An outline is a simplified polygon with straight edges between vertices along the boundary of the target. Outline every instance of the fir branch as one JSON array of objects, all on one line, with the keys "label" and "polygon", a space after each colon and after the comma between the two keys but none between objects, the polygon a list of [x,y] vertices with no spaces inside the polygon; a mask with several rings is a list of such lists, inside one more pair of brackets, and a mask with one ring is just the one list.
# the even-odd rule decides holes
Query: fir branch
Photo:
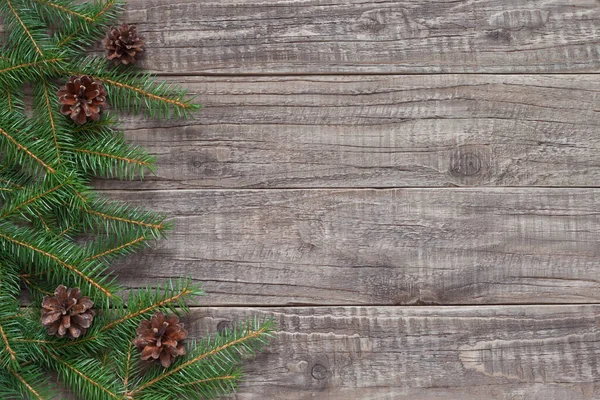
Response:
[{"label": "fir branch", "polygon": [[89,22],[94,22],[94,18],[88,16],[80,13],[74,10],[70,9],[65,6],[58,4],[58,3],[46,0],[33,0],[38,3],[51,7],[52,7],[65,13],[70,14],[77,17],[85,20]]},{"label": "fir branch", "polygon": [[[92,25],[82,25],[77,27],[65,35],[60,36],[56,47],[59,48],[65,47],[71,43],[75,38],[80,36],[80,34],[86,31],[86,29],[91,31],[94,35],[99,32],[99,28],[104,26],[107,21],[113,19],[117,13],[121,11],[122,5],[122,0],[108,0],[104,6],[90,17],[91,19]],[[81,45],[77,45],[77,48],[81,48]]]},{"label": "fir branch", "polygon": [[[111,283],[103,284],[103,282],[107,281],[107,277],[102,275],[105,269],[102,265],[83,261],[79,255],[80,261],[76,264],[65,260],[51,250],[51,245],[49,245],[47,236],[36,233],[28,229],[14,226],[10,227],[7,223],[0,221],[0,249],[7,249],[9,253],[27,260],[33,259],[31,268],[43,270],[43,265],[48,265],[48,263],[62,267],[64,271],[75,277],[78,282],[98,291],[106,299],[103,303],[108,305],[108,299],[113,299],[117,300],[113,294],[114,290]],[[76,246],[65,241],[57,243],[57,239],[54,238],[52,248],[65,250],[69,249],[71,254],[81,253],[81,251],[76,250]],[[23,256],[19,250],[28,250],[27,255]],[[98,303],[103,298],[99,296],[93,296]],[[11,250],[10,245],[15,246],[14,250]],[[57,273],[51,267],[50,272]],[[62,279],[67,277],[63,274],[61,274]]]},{"label": "fir branch", "polygon": [[113,248],[108,249],[100,253],[92,255],[85,259],[85,261],[95,260],[95,259],[103,257],[119,252],[146,240],[146,236],[141,236],[137,238],[126,243]]},{"label": "fir branch", "polygon": [[272,323],[268,322],[263,325],[254,329],[249,326],[245,328],[241,337],[237,337],[237,331],[233,331],[234,340],[228,340],[229,336],[225,335],[222,338],[223,344],[210,350],[197,355],[173,368],[161,373],[147,381],[128,393],[129,396],[134,397],[143,393],[143,391],[153,387],[162,381],[180,373],[183,370],[206,359],[222,353],[226,353],[232,356],[231,350],[238,351],[251,349],[245,343],[258,339],[264,335],[268,335],[271,329]]},{"label": "fir branch", "polygon": [[16,361],[16,353],[12,348],[10,345],[9,340],[2,325],[0,325],[0,338],[2,338],[3,342],[4,342],[6,351],[8,352],[12,361]]},{"label": "fir branch", "polygon": [[169,298],[160,301],[145,308],[141,310],[136,311],[126,315],[118,320],[112,322],[104,327],[101,331],[105,331],[113,328],[118,325],[130,320],[149,313],[153,311],[161,308],[169,304],[177,302],[184,298],[194,294],[194,290],[189,288],[185,288],[179,293]]},{"label": "fir branch", "polygon": [[91,172],[94,176],[109,177],[117,177],[121,179],[133,179],[136,175],[143,179],[145,170],[153,171],[154,157],[147,154],[148,153],[137,146],[130,145],[126,140],[122,132],[115,132],[111,129],[97,124],[96,128],[80,134],[73,150],[76,157],[76,161],[83,169]]},{"label": "fir branch", "polygon": [[56,204],[67,198],[74,197],[70,184],[72,180],[68,177],[60,179],[51,179],[55,176],[47,176],[45,182],[40,185],[36,185],[31,187],[27,187],[17,190],[10,200],[6,202],[0,211],[0,220],[23,209],[31,208],[27,211],[31,214],[39,211],[36,207],[31,207],[32,204],[45,208],[50,209]]},{"label": "fir branch", "polygon": [[33,289],[39,292],[44,295],[47,295],[52,296],[54,292],[47,290],[45,290],[38,285],[33,283],[29,278],[30,278],[29,274],[22,274],[21,276],[23,280],[28,287]]},{"label": "fir branch", "polygon": [[170,228],[170,224],[164,221],[164,216],[135,207],[128,206],[122,202],[99,198],[95,198],[88,202],[85,207],[80,208],[83,212],[84,224],[87,228],[93,230],[101,227],[105,231],[118,236],[124,236],[131,235],[133,231],[155,238],[162,237]]},{"label": "fir branch", "polygon": [[156,224],[147,223],[142,221],[120,217],[97,211],[91,210],[87,210],[87,212],[93,215],[98,216],[104,219],[122,222],[129,224],[143,226],[141,227],[146,227],[158,230],[164,229],[164,225],[162,223]]},{"label": "fir branch", "polygon": [[51,232],[52,231],[45,219],[42,215],[37,208],[33,207],[33,209],[35,213],[38,217],[38,219],[42,224],[47,232]]},{"label": "fir branch", "polygon": [[125,393],[126,392],[128,391],[130,374],[131,374],[131,359],[134,347],[132,343],[130,343],[127,350],[126,359],[124,369],[124,375],[122,379],[124,388]]},{"label": "fir branch", "polygon": [[6,131],[0,127],[0,135],[3,135],[10,143],[14,145],[17,149],[26,154],[42,166],[49,172],[52,173],[56,172],[56,170],[30,151],[27,147],[20,143],[12,136]]},{"label": "fir branch", "polygon": [[26,388],[30,395],[34,395],[35,399],[41,400],[45,400],[45,398],[29,383],[19,374],[13,369],[9,367],[8,371],[21,382],[24,387]]},{"label": "fir branch", "polygon": [[6,87],[6,96],[9,113],[13,111],[12,96],[9,88],[7,84]]},{"label": "fir branch", "polygon": [[4,74],[9,72],[18,70],[22,69],[33,70],[38,70],[42,67],[46,67],[50,64],[57,64],[64,60],[63,58],[59,57],[52,58],[27,62],[15,65],[5,65],[0,68],[0,78]]},{"label": "fir branch", "polygon": [[59,165],[60,163],[60,159],[58,139],[57,129],[53,114],[55,109],[52,106],[49,94],[48,85],[45,81],[40,85],[43,89],[43,94],[45,102],[44,101],[45,105],[52,135],[55,148],[56,148],[56,154]]},{"label": "fir branch", "polygon": [[[59,349],[76,346],[91,342],[99,341],[107,332],[117,328],[122,328],[123,334],[127,332],[134,332],[141,318],[144,316],[159,310],[164,310],[168,309],[173,310],[177,307],[181,309],[186,309],[187,307],[185,300],[203,295],[203,292],[199,286],[193,284],[188,280],[183,280],[178,282],[168,281],[159,293],[158,288],[153,292],[149,287],[144,290],[135,292],[131,291],[127,306],[127,311],[120,312],[116,310],[118,317],[102,326],[91,332],[85,337],[58,345],[56,348]],[[112,332],[110,336],[116,336]]]},{"label": "fir branch", "polygon": [[21,17],[11,2],[13,0],[5,0],[8,7],[16,19],[31,42],[36,51],[40,56],[44,57],[44,54],[41,49],[41,46],[35,38],[33,34],[30,30],[26,25]]},{"label": "fir branch", "polygon": [[[88,398],[101,399],[108,398],[113,399],[119,399],[121,398],[110,385],[111,375],[100,375],[104,370],[98,364],[89,359],[81,360],[72,360],[68,362],[52,352],[46,349],[46,353],[57,363],[65,369],[59,369],[59,372],[62,376],[64,381],[71,386],[75,386],[80,390],[84,389],[88,385],[86,392],[90,395]],[[81,385],[73,385],[77,382],[73,376],[69,376],[69,372],[74,373],[77,377],[81,378]]]},{"label": "fir branch", "polygon": [[131,72],[120,69],[109,69],[105,61],[91,57],[82,63],[80,62],[69,67],[70,74],[77,75],[85,74],[103,82],[111,99],[111,104],[115,109],[138,113],[142,111],[154,118],[163,118],[171,115],[185,118],[193,111],[200,109],[200,105],[191,102],[192,99],[185,99],[186,94],[184,90],[175,88],[165,82],[157,84],[152,77],[135,70]]}]

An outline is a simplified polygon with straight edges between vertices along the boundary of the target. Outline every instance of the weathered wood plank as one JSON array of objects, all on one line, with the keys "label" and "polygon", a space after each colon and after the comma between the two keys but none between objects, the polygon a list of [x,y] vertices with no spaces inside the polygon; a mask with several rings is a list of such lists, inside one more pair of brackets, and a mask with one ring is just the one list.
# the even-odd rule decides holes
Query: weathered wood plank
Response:
[{"label": "weathered wood plank", "polygon": [[101,188],[135,188],[164,189],[218,187],[226,188],[245,187],[259,188],[280,187],[411,187],[488,185],[493,186],[597,186],[600,178],[600,75],[543,76],[435,75],[429,76],[194,78],[177,78],[207,106],[191,120],[160,122],[127,118],[122,122],[132,140],[158,155],[157,177],[148,176],[145,182],[99,182]]},{"label": "weathered wood plank", "polygon": [[453,1],[411,0],[393,1],[277,0],[259,3],[247,0],[216,0],[199,2],[195,0],[129,0],[122,20],[138,24],[147,44],[146,58],[141,64],[144,68],[167,73],[366,73],[527,72],[599,71],[600,65],[600,48],[597,41],[600,10],[596,0],[469,0]]},{"label": "weathered wood plank", "polygon": [[273,305],[296,304],[348,305],[367,304],[483,304],[514,303],[597,303],[600,298],[599,263],[600,189],[465,189],[440,189],[346,190],[241,190],[109,191],[112,197],[163,212],[175,219],[176,228],[170,240],[160,242],[158,247],[131,258],[117,268],[121,281],[130,286],[153,284],[158,280],[176,276],[188,276],[206,283],[210,305]]},{"label": "weathered wood plank", "polygon": [[267,351],[246,365],[247,377],[236,399],[323,399],[332,400],[385,399],[428,400],[435,399],[458,400],[504,399],[509,400],[590,400],[600,398],[598,360],[600,356],[600,306],[550,306],[504,307],[364,307],[248,309],[212,308],[195,312],[191,329],[199,336],[214,332],[217,325],[255,315],[273,317],[281,329]]},{"label": "weathered wood plank", "polygon": [[274,318],[278,325],[278,330],[271,344],[255,358],[245,363],[246,377],[234,399],[290,399],[354,400],[375,399],[416,400],[597,400],[600,396],[598,361],[600,355],[599,306],[498,306],[492,307],[339,307],[254,309],[250,308],[198,308],[188,317],[190,336],[202,337],[250,317]]}]

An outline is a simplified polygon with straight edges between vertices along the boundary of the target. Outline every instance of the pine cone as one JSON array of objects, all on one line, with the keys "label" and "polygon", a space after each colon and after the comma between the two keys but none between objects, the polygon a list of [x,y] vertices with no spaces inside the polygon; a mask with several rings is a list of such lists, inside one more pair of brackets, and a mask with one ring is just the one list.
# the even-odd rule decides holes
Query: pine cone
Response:
[{"label": "pine cone", "polygon": [[135,338],[133,343],[141,352],[141,360],[148,360],[152,359],[158,361],[164,368],[169,367],[175,357],[187,354],[185,348],[181,341],[187,337],[188,333],[184,328],[184,324],[179,322],[178,317],[173,315],[167,318],[162,312],[158,312],[149,320],[142,320],[136,332],[138,336]]},{"label": "pine cone", "polygon": [[91,308],[94,303],[89,297],[81,297],[81,292],[79,288],[72,288],[68,289],[61,284],[54,292],[54,297],[45,296],[42,302],[42,324],[49,328],[47,333],[61,337],[67,336],[72,339],[77,338],[85,334],[87,329],[91,326],[95,312]]},{"label": "pine cone", "polygon": [[62,106],[61,113],[65,115],[69,115],[72,120],[79,124],[85,123],[88,118],[95,121],[99,119],[101,110],[106,106],[106,91],[101,82],[92,80],[91,76],[83,75],[81,76],[72,76],[67,84],[58,91],[59,101]]},{"label": "pine cone", "polygon": [[135,64],[137,58],[143,51],[144,42],[140,38],[137,33],[137,27],[134,25],[129,25],[124,23],[119,27],[111,27],[107,33],[106,37],[102,42],[105,48],[108,52],[107,58],[113,61],[116,66],[121,63],[126,65],[131,64]]}]

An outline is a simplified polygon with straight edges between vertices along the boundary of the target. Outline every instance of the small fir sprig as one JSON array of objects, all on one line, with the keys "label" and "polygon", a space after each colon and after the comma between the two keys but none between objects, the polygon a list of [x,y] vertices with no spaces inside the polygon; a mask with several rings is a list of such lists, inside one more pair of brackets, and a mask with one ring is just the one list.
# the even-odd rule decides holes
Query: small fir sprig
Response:
[{"label": "small fir sprig", "polygon": [[[160,287],[135,290],[125,294],[108,270],[113,261],[143,248],[167,234],[171,226],[164,216],[96,195],[89,183],[93,177],[136,179],[153,170],[154,156],[126,141],[122,132],[115,129],[117,111],[143,113],[153,118],[186,117],[201,107],[179,89],[131,67],[142,53],[144,44],[134,25],[123,24],[108,28],[124,5],[118,0],[100,0],[83,3],[73,0],[1,0],[0,17],[7,36],[0,53],[0,398],[47,399],[60,396],[49,378],[53,370],[80,399],[133,399],[210,398],[231,393],[240,377],[239,364],[244,356],[260,349],[270,335],[272,322],[252,320],[213,338],[187,338],[177,316],[188,311],[188,304],[203,292],[189,281],[171,281]],[[104,59],[86,54],[88,46],[102,39],[108,53]],[[31,86],[32,110],[26,112],[24,86]],[[149,367],[139,358],[157,359],[161,363]],[[29,305],[22,304],[22,287],[28,291]]]}]

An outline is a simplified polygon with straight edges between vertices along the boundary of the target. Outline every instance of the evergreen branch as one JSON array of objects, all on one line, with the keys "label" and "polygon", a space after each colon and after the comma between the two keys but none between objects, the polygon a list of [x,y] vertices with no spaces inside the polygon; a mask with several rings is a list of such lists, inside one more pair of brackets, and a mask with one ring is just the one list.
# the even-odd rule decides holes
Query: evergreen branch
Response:
[{"label": "evergreen branch", "polygon": [[[103,8],[93,16],[91,18],[91,23],[98,24],[102,17],[110,11],[111,9],[116,8],[121,4],[120,0],[109,0]],[[82,29],[83,28],[79,27],[69,35],[61,39],[57,44],[57,48],[60,48],[66,45],[81,33]]]},{"label": "evergreen branch", "polygon": [[163,230],[165,227],[165,225],[161,223],[157,224],[148,223],[141,221],[132,219],[124,218],[93,210],[89,209],[90,210],[85,210],[90,214],[101,217],[103,219],[116,221],[148,228],[151,228],[157,230]]},{"label": "evergreen branch", "polygon": [[146,170],[153,171],[154,157],[139,147],[128,143],[122,132],[115,132],[106,122],[114,123],[109,115],[108,117],[92,124],[86,124],[77,130],[77,139],[73,152],[77,163],[83,170],[88,170],[95,176],[110,177],[117,177],[121,179],[132,179],[137,175],[142,179]]},{"label": "evergreen branch", "polygon": [[24,171],[16,166],[12,166],[9,164],[5,164],[0,170],[0,182],[11,188],[23,189],[27,185],[31,183],[31,177],[24,173]]},{"label": "evergreen branch", "polygon": [[201,354],[181,364],[174,368],[163,373],[149,381],[141,385],[134,390],[128,393],[132,397],[144,390],[173,375],[178,373],[184,369],[209,357],[250,340],[255,339],[268,332],[269,327],[266,325],[255,331],[249,330],[242,337],[222,345],[207,352]]},{"label": "evergreen branch", "polygon": [[39,286],[33,283],[26,274],[22,274],[21,276],[23,280],[26,284],[27,286],[36,290],[44,295],[47,295],[52,296],[53,292],[45,290]]},{"label": "evergreen branch", "polygon": [[9,372],[19,380],[36,399],[41,400],[45,400],[45,398],[41,396],[41,394],[37,391],[20,375],[13,369],[9,367]]},{"label": "evergreen branch", "polygon": [[181,292],[176,295],[152,305],[143,309],[127,315],[105,326],[101,331],[105,331],[111,329],[120,324],[126,321],[133,319],[157,309],[163,307],[168,304],[173,303],[193,293],[194,291],[186,288]]},{"label": "evergreen branch", "polygon": [[65,228],[65,229],[60,232],[59,232],[57,236],[61,236],[65,235],[68,231],[72,229],[72,226],[70,225]]},{"label": "evergreen branch", "polygon": [[61,58],[55,57],[55,58],[40,60],[32,62],[28,62],[17,65],[12,65],[14,66],[7,67],[0,69],[0,74],[1,74],[15,70],[29,68],[29,67],[33,67],[37,68],[41,65],[46,64],[59,63],[57,62],[65,61]]},{"label": "evergreen branch", "polygon": [[123,378],[123,382],[124,390],[126,393],[128,390],[129,380],[131,361],[132,351],[134,347],[132,343],[130,343],[127,350],[126,361],[125,369],[125,373]]},{"label": "evergreen branch", "polygon": [[169,98],[165,96],[161,96],[154,94],[149,91],[136,86],[124,83],[119,82],[108,78],[102,78],[98,77],[97,79],[119,88],[124,89],[130,90],[148,98],[171,104],[178,107],[185,108],[193,108],[193,105],[188,103]]},{"label": "evergreen branch", "polygon": [[10,134],[1,128],[0,129],[0,134],[4,136],[15,146],[21,151],[25,153],[45,168],[48,172],[52,173],[56,172],[54,168],[47,164],[34,154],[26,147],[13,138]]},{"label": "evergreen branch", "polygon": [[47,5],[47,6],[55,8],[63,12],[76,16],[85,20],[89,22],[94,22],[94,18],[92,18],[83,14],[77,12],[59,4],[46,0],[33,0],[41,4]]},{"label": "evergreen branch", "polygon": [[42,83],[44,98],[45,96],[45,102],[47,109],[48,116],[52,133],[58,161],[60,165],[59,143],[58,145],[57,131],[54,119],[53,112],[53,108],[51,104],[49,95],[48,91],[48,87],[46,82]]},{"label": "evergreen branch", "polygon": [[185,100],[186,92],[181,89],[176,89],[164,82],[157,84],[151,76],[135,71],[131,72],[120,69],[109,69],[105,61],[90,57],[86,62],[74,64],[66,69],[76,75],[85,74],[103,82],[111,100],[111,105],[116,109],[139,113],[143,110],[151,117],[167,117],[171,115],[182,117],[187,117],[191,111],[199,110],[200,105],[193,103],[189,100]]},{"label": "evergreen branch", "polygon": [[115,248],[110,249],[98,254],[89,257],[84,260],[86,261],[93,260],[102,257],[106,256],[119,251],[143,241],[146,240],[146,236],[141,236],[129,242],[119,246]]},{"label": "evergreen branch", "polygon": [[109,289],[106,288],[84,273],[75,266],[67,262],[56,255],[48,251],[46,251],[22,240],[17,239],[4,233],[0,229],[0,238],[15,245],[29,250],[45,258],[54,262],[80,278],[91,286],[95,288],[105,296],[108,298],[114,298],[114,296]]},{"label": "evergreen branch", "polygon": [[92,155],[97,155],[103,157],[115,159],[120,161],[124,161],[127,163],[137,164],[141,166],[148,166],[152,165],[148,162],[135,159],[131,158],[124,157],[111,154],[88,150],[84,149],[77,148],[73,150],[75,151]]},{"label": "evergreen branch", "polygon": [[40,56],[44,57],[44,55],[37,42],[34,38],[32,34],[23,21],[11,3],[11,0],[5,0],[10,10],[14,15],[14,16],[20,24],[21,25],[23,30],[29,38],[33,45],[35,49]]},{"label": "evergreen branch", "polygon": [[47,354],[60,364],[83,379],[86,382],[108,395],[112,398],[118,399],[121,398],[96,380],[80,371],[79,369],[67,362],[60,358],[55,354],[45,349],[46,354]]},{"label": "evergreen branch", "polygon": [[9,113],[13,111],[12,100],[12,96],[9,88],[7,84],[6,87],[6,93]]},{"label": "evergreen branch", "polygon": [[19,338],[15,339],[15,342],[28,343],[49,344],[53,344],[55,343],[54,341],[35,339],[26,339]]},{"label": "evergreen branch", "polygon": [[34,207],[33,209],[37,216],[38,216],[39,220],[43,225],[45,229],[47,232],[51,232],[51,229],[46,221],[37,208]]},{"label": "evergreen branch", "polygon": [[1,324],[0,327],[0,336],[3,340],[5,345],[6,351],[9,353],[11,360],[16,361],[16,353],[11,347],[7,336]]},{"label": "evergreen branch", "polygon": [[41,193],[37,194],[33,197],[28,198],[16,205],[9,204],[6,211],[4,211],[0,216],[0,220],[28,205],[37,201],[42,198],[46,197],[50,194],[55,192],[62,188],[70,182],[65,181]]},{"label": "evergreen branch", "polygon": [[100,340],[103,334],[113,329],[122,327],[130,323],[125,330],[135,331],[139,318],[150,313],[160,309],[180,307],[182,309],[186,309],[187,305],[184,299],[202,295],[203,293],[199,286],[192,286],[190,281],[185,280],[181,282],[168,282],[160,294],[157,287],[154,297],[149,295],[153,292],[150,288],[144,291],[132,292],[128,301],[127,311],[123,315],[92,332],[89,333],[86,337],[61,344],[56,347],[58,349],[79,345]]}]

